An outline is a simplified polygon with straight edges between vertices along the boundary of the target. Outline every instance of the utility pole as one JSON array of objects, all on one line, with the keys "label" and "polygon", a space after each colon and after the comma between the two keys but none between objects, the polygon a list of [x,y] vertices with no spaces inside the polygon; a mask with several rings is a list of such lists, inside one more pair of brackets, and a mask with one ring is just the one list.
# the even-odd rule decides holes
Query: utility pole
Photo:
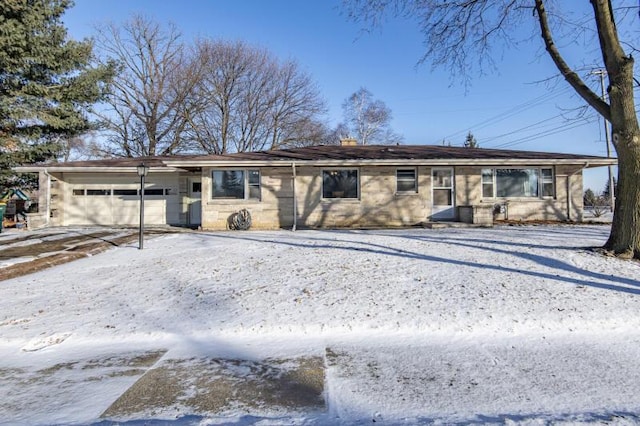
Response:
[{"label": "utility pole", "polygon": [[[611,200],[611,204],[610,208],[613,213],[615,205],[615,192],[612,165],[608,165],[609,189],[609,193]],[[591,72],[592,74],[599,75],[600,77],[602,96],[603,101],[607,102],[604,78],[607,72],[603,69]],[[610,136],[609,129],[609,124],[606,118],[603,118],[604,123],[606,146],[607,154],[607,158],[611,158]]]}]

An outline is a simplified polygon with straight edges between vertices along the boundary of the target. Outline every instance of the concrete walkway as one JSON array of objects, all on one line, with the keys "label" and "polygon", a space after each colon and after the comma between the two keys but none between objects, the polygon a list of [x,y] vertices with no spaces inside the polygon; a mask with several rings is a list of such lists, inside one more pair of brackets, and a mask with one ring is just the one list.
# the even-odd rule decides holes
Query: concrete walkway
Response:
[{"label": "concrete walkway", "polygon": [[[157,349],[72,359],[52,364],[25,366],[18,368],[0,367],[0,424],[41,424],[43,411],[47,412],[47,424],[55,424],[71,417],[80,423],[96,423],[101,419],[116,422],[135,420],[159,420],[176,419],[176,413],[186,413],[190,416],[236,417],[238,412],[251,416],[278,417],[326,412],[324,397],[324,366],[322,357],[301,357],[288,359],[242,360],[213,357],[168,358],[165,349]],[[52,388],[56,388],[56,396],[49,393]]]},{"label": "concrete walkway", "polygon": [[[64,362],[46,363],[47,354],[34,354],[38,367],[0,368],[0,424],[42,424],[42,413],[46,412],[46,425],[71,421],[82,424],[200,424],[214,418],[214,424],[387,424],[638,424],[637,411],[628,411],[628,407],[637,406],[637,396],[640,391],[639,360],[630,358],[623,342],[618,350],[608,352],[606,366],[602,364],[599,342],[555,342],[549,345],[517,339],[507,341],[480,345],[470,342],[424,344],[420,346],[393,346],[374,348],[341,344],[326,348],[324,356],[299,356],[290,358],[251,360],[201,356],[173,358],[163,349],[137,350],[125,353],[73,358]],[[562,357],[561,368],[548,362],[550,357]],[[378,411],[369,412],[373,400]]]}]

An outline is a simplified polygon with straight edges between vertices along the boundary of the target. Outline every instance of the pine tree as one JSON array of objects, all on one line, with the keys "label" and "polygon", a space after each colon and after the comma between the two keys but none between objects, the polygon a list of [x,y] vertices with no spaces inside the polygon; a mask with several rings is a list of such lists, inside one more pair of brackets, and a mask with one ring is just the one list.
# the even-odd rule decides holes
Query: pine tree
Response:
[{"label": "pine tree", "polygon": [[464,146],[468,148],[478,148],[479,146],[477,141],[473,134],[469,131],[464,143]]},{"label": "pine tree", "polygon": [[587,188],[584,192],[583,199],[583,203],[585,207],[589,206],[590,207],[595,205],[596,203],[597,197],[593,191],[589,188]]},{"label": "pine tree", "polygon": [[88,39],[80,42],[68,39],[66,30],[61,21],[61,16],[73,3],[69,0],[4,0],[0,13],[0,189],[14,186],[31,187],[35,185],[34,177],[14,173],[10,168],[17,165],[54,160],[61,152],[65,142],[90,130],[93,125],[86,116],[92,105],[102,98],[113,73],[113,65],[92,66],[92,44]]}]

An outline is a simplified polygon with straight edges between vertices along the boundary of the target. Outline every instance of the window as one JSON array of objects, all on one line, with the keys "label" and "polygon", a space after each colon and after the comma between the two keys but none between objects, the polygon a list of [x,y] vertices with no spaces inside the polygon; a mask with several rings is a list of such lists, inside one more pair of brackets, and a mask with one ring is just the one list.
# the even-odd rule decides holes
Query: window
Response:
[{"label": "window", "polygon": [[260,188],[260,172],[257,170],[247,170],[248,176],[249,199],[261,199]]},{"label": "window", "polygon": [[323,181],[322,196],[327,199],[336,198],[348,198],[357,199],[359,190],[358,173],[358,169],[343,169],[341,170],[323,170]]},{"label": "window", "polygon": [[493,198],[494,196],[493,170],[494,169],[482,169],[482,194],[483,198]]},{"label": "window", "polygon": [[261,193],[260,182],[260,170],[214,170],[212,173],[212,198],[222,198],[249,199],[260,200]]},{"label": "window", "polygon": [[116,196],[137,196],[138,194],[138,190],[136,189],[114,189],[113,191],[113,195]]},{"label": "window", "polygon": [[91,196],[110,196],[111,194],[111,190],[109,189],[87,189],[86,191],[86,195]]},{"label": "window", "polygon": [[554,188],[553,169],[549,168],[541,168],[542,184],[542,197],[555,197]]},{"label": "window", "polygon": [[496,197],[501,198],[527,198],[550,197],[554,197],[554,189],[553,168],[530,168],[526,169],[482,169],[482,194],[484,198],[492,198]]},{"label": "window", "polygon": [[539,175],[538,169],[495,169],[496,185],[496,197],[538,197]]},{"label": "window", "polygon": [[417,188],[416,169],[398,169],[396,172],[397,187],[396,192],[417,192]]},{"label": "window", "polygon": [[165,195],[165,190],[162,188],[145,188],[144,192],[145,196],[149,195],[150,196],[160,196]]}]

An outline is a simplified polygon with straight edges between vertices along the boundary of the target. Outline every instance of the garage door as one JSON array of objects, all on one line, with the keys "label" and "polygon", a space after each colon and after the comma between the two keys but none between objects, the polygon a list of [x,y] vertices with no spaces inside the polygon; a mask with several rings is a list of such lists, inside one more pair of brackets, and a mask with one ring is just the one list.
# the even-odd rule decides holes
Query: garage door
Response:
[{"label": "garage door", "polygon": [[[68,226],[79,225],[139,225],[139,186],[124,179],[122,183],[115,182],[108,184],[88,183],[75,182],[69,185],[69,191],[66,195],[63,209],[64,219],[64,224]],[[176,188],[169,181],[151,182],[145,185],[145,224],[154,225],[174,224],[178,222],[179,199]]]}]

